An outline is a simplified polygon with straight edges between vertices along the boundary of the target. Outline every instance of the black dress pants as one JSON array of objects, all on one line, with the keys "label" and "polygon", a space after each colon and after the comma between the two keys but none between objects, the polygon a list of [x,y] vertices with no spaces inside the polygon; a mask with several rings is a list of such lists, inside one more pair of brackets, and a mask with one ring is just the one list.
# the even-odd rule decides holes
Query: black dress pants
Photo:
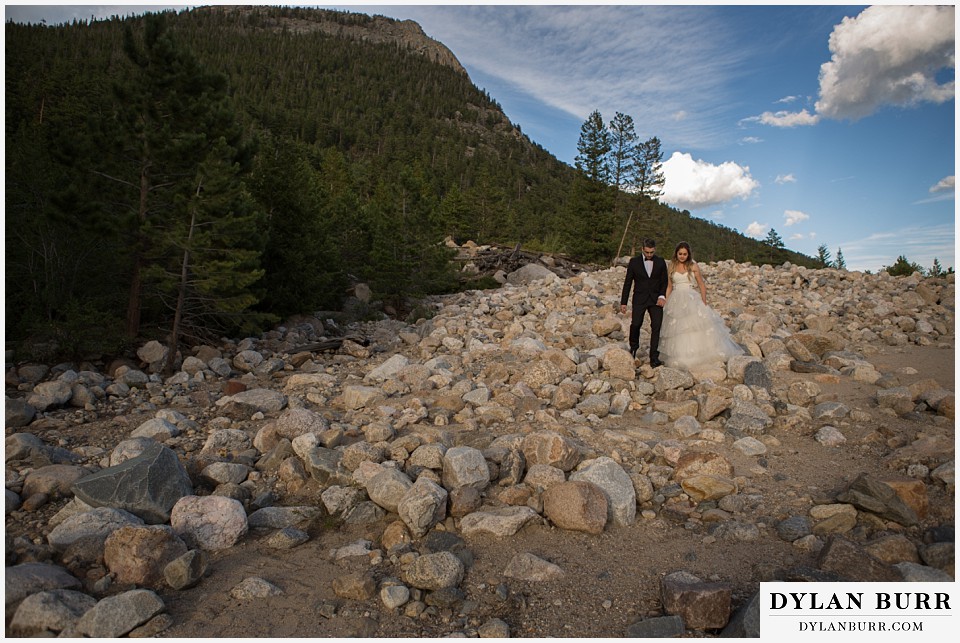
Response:
[{"label": "black dress pants", "polygon": [[629,337],[629,344],[631,352],[635,354],[639,347],[639,336],[646,312],[650,317],[650,330],[651,334],[650,355],[651,362],[659,361],[659,339],[663,316],[663,308],[655,304],[645,307],[634,307],[632,310],[632,316]]}]

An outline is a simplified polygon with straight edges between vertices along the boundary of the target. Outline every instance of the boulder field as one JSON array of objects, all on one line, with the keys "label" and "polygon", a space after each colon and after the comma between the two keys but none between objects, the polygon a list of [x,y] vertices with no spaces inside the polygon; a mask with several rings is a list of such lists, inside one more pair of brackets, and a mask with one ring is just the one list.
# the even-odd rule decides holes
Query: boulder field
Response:
[{"label": "boulder field", "polygon": [[[167,349],[156,341],[142,345],[134,361],[6,365],[6,632],[13,636],[220,636],[202,627],[192,596],[236,610],[234,635],[359,636],[755,636],[759,617],[753,596],[761,580],[952,581],[954,576],[954,275],[898,277],[787,265],[760,267],[728,261],[702,265],[710,305],[721,314],[746,354],[691,372],[634,361],[626,347],[629,318],[618,313],[624,266],[560,277],[542,263],[502,276],[502,288],[430,299],[429,319],[353,323],[344,328],[321,316],[297,318],[260,336],[196,347],[177,357],[173,375],[160,376]],[[230,581],[229,565],[260,555],[289,561]],[[302,348],[349,333],[335,351],[313,352]],[[284,610],[311,616],[284,624]]]}]

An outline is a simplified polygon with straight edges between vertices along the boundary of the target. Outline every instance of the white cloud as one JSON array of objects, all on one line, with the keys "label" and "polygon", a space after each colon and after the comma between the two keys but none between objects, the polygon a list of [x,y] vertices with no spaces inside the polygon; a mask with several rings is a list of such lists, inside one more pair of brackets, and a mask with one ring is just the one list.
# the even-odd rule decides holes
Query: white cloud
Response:
[{"label": "white cloud", "polygon": [[791,173],[784,175],[778,175],[775,179],[775,183],[780,184],[793,183],[797,182],[795,176]]},{"label": "white cloud", "polygon": [[799,112],[789,112],[785,111],[771,112],[765,112],[758,117],[753,117],[762,124],[777,127],[784,127],[788,128],[792,127],[813,125],[820,121],[818,114],[811,114],[805,109]]},{"label": "white cloud", "polygon": [[885,105],[910,106],[923,102],[943,103],[954,98],[955,81],[939,84],[935,76],[941,69],[955,69],[955,8],[951,6],[915,6],[877,5],[869,7],[854,18],[846,18],[834,28],[829,40],[831,60],[823,64],[820,71],[820,97],[816,104],[816,114],[835,119],[857,119],[870,115]]},{"label": "white cloud", "polygon": [[688,113],[683,110],[679,110],[673,114],[673,120],[678,122],[684,120],[688,117]]},{"label": "white cloud", "polygon": [[765,238],[770,228],[770,226],[755,221],[748,225],[744,232],[744,235],[759,239]]},{"label": "white cloud", "polygon": [[787,210],[784,212],[785,226],[791,226],[795,224],[809,219],[809,215],[801,211],[793,210]]},{"label": "white cloud", "polygon": [[929,190],[930,193],[936,193],[946,191],[955,191],[955,176],[952,175],[940,180],[936,185],[932,186]]},{"label": "white cloud", "polygon": [[929,193],[934,196],[913,202],[913,205],[919,205],[942,202],[955,199],[955,176],[951,175],[942,179],[936,184],[929,188]]},{"label": "white cloud", "polygon": [[738,198],[742,199],[751,195],[760,185],[750,174],[749,168],[729,161],[718,165],[714,165],[701,160],[694,160],[690,154],[675,152],[662,166],[665,182],[662,201],[678,207],[687,208],[701,208],[726,202]]},{"label": "white cloud", "polygon": [[795,95],[789,95],[791,96],[786,96],[774,102],[777,103],[790,103],[798,99],[800,97]]},{"label": "white cloud", "polygon": [[757,144],[763,142],[762,138],[750,136],[749,137],[745,137],[740,140],[740,144]]}]

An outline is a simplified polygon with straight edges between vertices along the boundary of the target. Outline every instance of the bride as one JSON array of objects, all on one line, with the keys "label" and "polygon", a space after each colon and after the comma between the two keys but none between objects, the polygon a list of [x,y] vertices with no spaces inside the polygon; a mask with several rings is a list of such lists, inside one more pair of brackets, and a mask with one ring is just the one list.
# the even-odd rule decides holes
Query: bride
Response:
[{"label": "bride", "polygon": [[743,349],[733,341],[720,315],[706,304],[706,287],[699,266],[693,259],[689,244],[681,241],[676,247],[673,258],[670,263],[659,350],[663,361],[668,367],[687,369],[725,362],[731,357],[745,353]]}]

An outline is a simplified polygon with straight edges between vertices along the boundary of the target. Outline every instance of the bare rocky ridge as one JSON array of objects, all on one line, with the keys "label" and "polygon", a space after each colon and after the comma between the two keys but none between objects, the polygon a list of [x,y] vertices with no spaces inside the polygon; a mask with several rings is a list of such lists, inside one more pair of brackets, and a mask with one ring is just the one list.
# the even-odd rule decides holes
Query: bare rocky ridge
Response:
[{"label": "bare rocky ridge", "polygon": [[[411,20],[397,20],[378,15],[372,16],[369,20],[359,19],[352,23],[346,23],[332,19],[333,12],[314,11],[311,19],[282,18],[272,19],[276,30],[287,30],[293,33],[306,33],[319,32],[335,37],[377,44],[394,44],[415,52],[433,62],[449,67],[464,75],[468,74],[454,54],[443,44],[427,36],[419,24]],[[197,10],[249,13],[257,9],[246,7],[215,6]]]},{"label": "bare rocky ridge", "polygon": [[[503,288],[439,297],[432,318],[410,325],[392,320],[337,328],[327,319],[303,318],[256,338],[199,348],[178,360],[179,372],[164,380],[158,373],[165,350],[155,342],[140,348],[140,363],[97,368],[90,364],[8,366],[6,412],[7,635],[208,636],[755,636],[754,592],[764,580],[954,580],[954,280],[720,262],[703,266],[711,302],[749,354],[695,373],[635,363],[626,350],[627,318],[617,314],[624,267],[559,276],[544,261],[502,272]],[[334,352],[297,350],[344,336],[363,337],[367,345],[343,338]]]}]

